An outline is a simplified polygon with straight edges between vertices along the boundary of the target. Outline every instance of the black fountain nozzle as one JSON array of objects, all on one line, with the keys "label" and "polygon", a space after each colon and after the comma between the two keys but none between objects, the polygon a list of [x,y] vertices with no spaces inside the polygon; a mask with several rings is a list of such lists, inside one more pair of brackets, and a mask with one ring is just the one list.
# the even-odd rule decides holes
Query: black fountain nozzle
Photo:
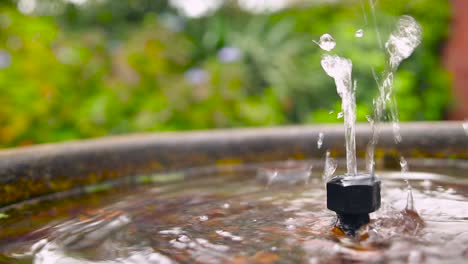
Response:
[{"label": "black fountain nozzle", "polygon": [[327,208],[332,211],[336,212],[338,220],[337,225],[340,228],[348,235],[354,236],[356,231],[362,226],[370,222],[369,214],[379,209],[381,204],[380,187],[380,180],[369,174],[359,174],[357,175],[344,175],[335,177],[327,182]]}]

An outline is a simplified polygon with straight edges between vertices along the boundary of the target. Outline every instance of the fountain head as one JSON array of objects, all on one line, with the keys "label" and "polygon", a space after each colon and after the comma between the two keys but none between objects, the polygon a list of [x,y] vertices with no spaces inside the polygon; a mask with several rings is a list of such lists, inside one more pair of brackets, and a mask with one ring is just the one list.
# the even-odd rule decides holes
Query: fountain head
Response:
[{"label": "fountain head", "polygon": [[377,210],[380,208],[381,201],[380,190],[380,180],[369,174],[360,174],[358,175],[344,175],[336,177],[327,182],[327,208],[337,213],[338,219],[337,226],[341,228],[347,235],[354,235],[356,230],[370,221],[368,214]]}]

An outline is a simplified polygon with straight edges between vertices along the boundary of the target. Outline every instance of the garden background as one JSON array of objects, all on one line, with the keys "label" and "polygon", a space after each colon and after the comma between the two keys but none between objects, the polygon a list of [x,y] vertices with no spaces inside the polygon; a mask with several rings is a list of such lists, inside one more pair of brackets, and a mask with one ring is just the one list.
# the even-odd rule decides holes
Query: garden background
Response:
[{"label": "garden background", "polygon": [[[373,72],[378,75],[384,70],[385,60],[384,44],[402,14],[410,14],[423,26],[423,42],[414,54],[402,64],[395,78],[395,91],[401,121],[448,119],[453,97],[451,75],[444,68],[442,54],[450,30],[451,8],[449,1],[419,0],[344,0],[340,1],[320,0],[168,0],[2,0],[0,4],[0,148],[135,132],[164,131],[332,122],[339,122],[340,100],[331,78],[321,69],[320,60],[324,52],[315,43],[323,33],[330,33],[338,44],[332,52],[353,60],[353,76],[357,81],[357,120],[365,122],[378,91]],[[355,37],[360,28],[364,33],[362,37]]]}]

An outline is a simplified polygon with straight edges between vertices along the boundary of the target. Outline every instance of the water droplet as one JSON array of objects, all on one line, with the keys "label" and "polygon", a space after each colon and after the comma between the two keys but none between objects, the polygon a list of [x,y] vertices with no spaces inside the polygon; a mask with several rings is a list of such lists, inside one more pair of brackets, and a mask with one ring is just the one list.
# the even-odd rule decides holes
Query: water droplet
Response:
[{"label": "water droplet", "polygon": [[317,144],[317,148],[320,149],[322,147],[324,135],[323,132],[320,132],[318,136]]},{"label": "water droplet", "polygon": [[422,27],[415,19],[408,15],[404,15],[399,19],[396,30],[392,32],[385,46],[390,57],[390,66],[395,69],[398,67],[401,61],[409,57],[413,52],[417,46],[421,43],[422,33]]},{"label": "water droplet", "polygon": [[336,45],[336,43],[334,39],[330,34],[326,33],[320,37],[320,38],[319,42],[314,41],[320,48],[326,51],[331,51]]},{"label": "water droplet", "polygon": [[358,29],[355,33],[355,37],[360,38],[362,38],[364,34],[364,33],[363,29]]},{"label": "water droplet", "polygon": [[327,74],[328,75],[336,80],[337,79],[341,81],[343,79],[347,79],[347,78],[351,79],[352,64],[351,60],[334,55],[325,55],[322,57],[321,64],[322,68],[324,69]]}]

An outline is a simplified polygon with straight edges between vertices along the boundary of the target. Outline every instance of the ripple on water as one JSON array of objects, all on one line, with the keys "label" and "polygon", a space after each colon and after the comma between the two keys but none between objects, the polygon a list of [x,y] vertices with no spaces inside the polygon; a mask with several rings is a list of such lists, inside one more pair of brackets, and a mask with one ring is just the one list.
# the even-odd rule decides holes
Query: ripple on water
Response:
[{"label": "ripple on water", "polygon": [[[321,179],[321,168],[307,184],[300,182],[293,184],[283,181],[270,185],[246,172],[213,177],[209,175],[175,183],[160,184],[158,191],[151,185],[136,186],[111,192],[89,195],[34,205],[15,211],[8,212],[11,217],[1,220],[0,247],[0,259],[21,259],[22,263],[210,263],[266,263],[283,262],[300,263],[347,262],[462,263],[468,256],[468,184],[440,174],[416,173],[408,172],[403,176],[411,182],[416,211],[405,210],[407,189],[400,172],[381,173],[383,207],[371,215],[372,222],[360,230],[356,239],[347,238],[338,232],[332,232],[334,213],[326,209],[326,196]],[[33,217],[25,218],[23,214],[28,214]]]}]

